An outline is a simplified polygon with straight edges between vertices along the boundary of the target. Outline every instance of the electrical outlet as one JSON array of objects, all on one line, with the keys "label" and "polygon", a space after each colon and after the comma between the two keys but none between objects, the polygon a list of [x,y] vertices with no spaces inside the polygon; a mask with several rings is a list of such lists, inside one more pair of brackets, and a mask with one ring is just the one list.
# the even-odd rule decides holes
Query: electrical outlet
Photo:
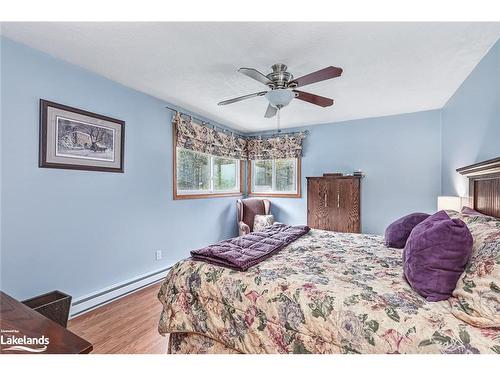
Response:
[{"label": "electrical outlet", "polygon": [[162,258],[162,252],[161,250],[157,250],[156,253],[156,260],[161,260]]}]

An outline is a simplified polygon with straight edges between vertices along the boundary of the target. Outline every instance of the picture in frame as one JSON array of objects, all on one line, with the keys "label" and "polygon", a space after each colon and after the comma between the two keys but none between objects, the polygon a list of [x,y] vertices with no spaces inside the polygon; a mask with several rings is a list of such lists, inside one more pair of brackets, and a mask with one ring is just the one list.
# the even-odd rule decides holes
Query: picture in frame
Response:
[{"label": "picture in frame", "polygon": [[125,122],[120,120],[41,99],[40,104],[40,134],[39,157],[39,167],[111,172],[124,173],[124,140]]}]

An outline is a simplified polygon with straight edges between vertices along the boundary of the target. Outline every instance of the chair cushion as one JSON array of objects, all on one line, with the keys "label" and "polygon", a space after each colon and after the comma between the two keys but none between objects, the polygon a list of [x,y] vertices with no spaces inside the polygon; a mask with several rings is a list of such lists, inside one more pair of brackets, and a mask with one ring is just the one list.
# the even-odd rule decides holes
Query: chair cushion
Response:
[{"label": "chair cushion", "polygon": [[260,231],[274,224],[274,216],[272,215],[261,215],[257,214],[254,218],[254,222],[253,231],[256,232]]},{"label": "chair cushion", "polygon": [[251,231],[253,231],[254,219],[256,214],[262,215],[266,215],[264,201],[261,199],[242,199],[243,209],[243,222],[249,226]]},{"label": "chair cushion", "polygon": [[429,214],[423,213],[413,213],[400,218],[388,226],[385,232],[385,244],[390,247],[403,249],[409,236],[414,227],[430,216]]},{"label": "chair cushion", "polygon": [[413,289],[428,301],[438,301],[448,299],[454,290],[461,275],[464,271],[472,251],[473,238],[466,224],[458,218],[452,219],[443,211],[439,211],[416,226],[411,232],[403,252],[404,274],[407,280]]}]

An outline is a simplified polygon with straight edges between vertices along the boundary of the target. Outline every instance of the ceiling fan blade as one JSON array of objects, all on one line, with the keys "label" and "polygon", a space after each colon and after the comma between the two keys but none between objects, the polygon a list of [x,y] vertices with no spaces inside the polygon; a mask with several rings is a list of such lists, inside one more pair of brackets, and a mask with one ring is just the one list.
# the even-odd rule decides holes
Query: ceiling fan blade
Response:
[{"label": "ceiling fan blade", "polygon": [[293,80],[289,83],[289,87],[292,83],[297,85],[291,87],[300,87],[314,83],[326,80],[333,78],[338,77],[342,74],[343,70],[337,67],[329,66],[329,67],[322,69],[312,73],[306,75]]},{"label": "ceiling fan blade", "polygon": [[271,118],[275,116],[277,112],[277,108],[269,104],[265,113],[265,118]]},{"label": "ceiling fan blade", "polygon": [[323,107],[327,107],[333,105],[334,102],[333,99],[328,98],[313,94],[297,90],[292,90],[297,94],[295,98]]},{"label": "ceiling fan blade", "polygon": [[237,70],[239,72],[266,85],[269,85],[274,86],[273,82],[262,73],[257,70],[253,68],[247,68],[243,67]]},{"label": "ceiling fan blade", "polygon": [[240,97],[234,98],[219,102],[218,105],[225,105],[230,104],[258,96],[262,96],[266,94],[268,92],[266,91],[261,91],[263,92],[259,92],[246,95]]}]

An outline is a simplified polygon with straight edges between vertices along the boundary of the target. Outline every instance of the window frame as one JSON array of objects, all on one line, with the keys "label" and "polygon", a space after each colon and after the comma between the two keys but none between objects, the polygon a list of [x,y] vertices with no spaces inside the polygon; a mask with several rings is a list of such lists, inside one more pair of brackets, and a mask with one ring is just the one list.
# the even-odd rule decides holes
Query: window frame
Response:
[{"label": "window frame", "polygon": [[[204,154],[210,157],[211,170],[210,175],[212,192],[202,191],[198,193],[195,191],[186,191],[189,193],[181,193],[177,188],[177,138],[175,126],[173,126],[173,150],[172,154],[173,160],[173,199],[175,200],[208,198],[229,197],[242,197],[243,193],[244,183],[243,179],[244,175],[244,162],[245,161],[231,158],[221,157],[227,159],[236,160],[237,164],[237,171],[238,175],[236,179],[239,183],[239,191],[234,191],[218,192],[213,190],[214,158],[219,156],[216,155]],[[189,150],[187,151],[196,152]]]},{"label": "window frame", "polygon": [[[272,197],[295,198],[301,198],[301,158],[296,158],[296,192],[279,192],[275,191],[267,192],[253,192],[253,174],[252,167],[254,160],[248,160],[247,187],[248,196],[255,197]],[[272,179],[275,180],[275,168],[273,163],[273,174]],[[275,158],[271,160],[276,160]]]}]

